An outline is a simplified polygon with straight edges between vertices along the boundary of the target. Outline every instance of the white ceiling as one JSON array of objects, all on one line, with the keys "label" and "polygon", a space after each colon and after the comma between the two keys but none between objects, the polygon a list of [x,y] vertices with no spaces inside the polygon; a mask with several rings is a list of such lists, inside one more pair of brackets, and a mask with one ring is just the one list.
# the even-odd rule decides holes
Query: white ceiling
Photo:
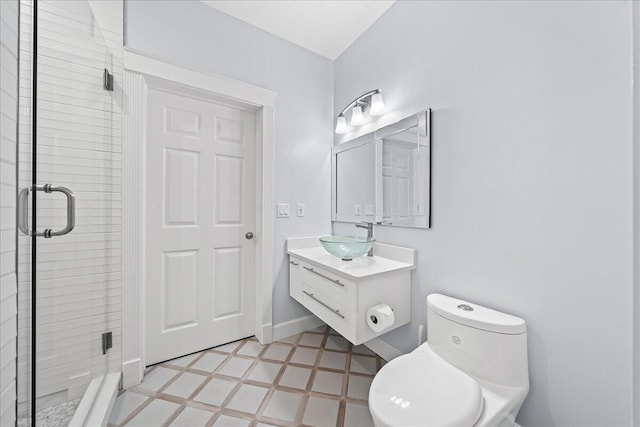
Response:
[{"label": "white ceiling", "polygon": [[396,0],[262,0],[250,1],[228,0],[201,0],[206,4],[223,12],[319,54],[333,60],[345,50],[365,31],[393,4]]}]

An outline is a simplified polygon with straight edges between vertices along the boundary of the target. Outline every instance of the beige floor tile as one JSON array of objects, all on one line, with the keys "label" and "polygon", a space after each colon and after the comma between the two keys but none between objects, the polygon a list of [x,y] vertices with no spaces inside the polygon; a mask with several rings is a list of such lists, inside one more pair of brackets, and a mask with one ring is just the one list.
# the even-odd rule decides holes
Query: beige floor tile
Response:
[{"label": "beige floor tile", "polygon": [[261,404],[269,389],[264,387],[260,387],[248,384],[243,384],[240,388],[234,395],[231,400],[226,406],[227,408],[236,410],[251,414],[255,414]]},{"label": "beige floor tile", "polygon": [[119,424],[136,409],[149,399],[149,397],[134,393],[130,391],[125,391],[117,397],[110,415],[109,422],[111,424],[117,425]]},{"label": "beige floor tile", "polygon": [[193,400],[199,402],[220,407],[231,391],[238,383],[234,381],[230,381],[216,378],[212,378],[211,380],[200,392]]},{"label": "beige floor tile", "polygon": [[251,380],[272,384],[275,382],[275,379],[278,374],[283,366],[282,364],[264,361],[259,361],[253,368],[248,378]]},{"label": "beige floor tile", "polygon": [[278,343],[282,343],[295,344],[300,336],[300,334],[296,334],[289,337],[284,338],[277,341]]},{"label": "beige floor tile", "polygon": [[344,426],[355,427],[374,427],[374,424],[371,415],[367,406],[353,403],[347,403],[346,406]]},{"label": "beige floor tile", "polygon": [[291,363],[297,363],[307,365],[311,365],[311,366],[315,365],[317,357],[319,353],[319,349],[297,347],[291,359]]},{"label": "beige floor tile", "polygon": [[256,341],[246,341],[238,351],[237,354],[240,354],[253,357],[257,357],[262,350],[266,347]]},{"label": "beige floor tile", "polygon": [[156,399],[148,405],[130,421],[125,425],[128,427],[141,427],[160,426],[165,423],[180,406],[179,404],[159,399]]},{"label": "beige floor tile", "polygon": [[255,359],[248,359],[236,357],[230,357],[224,364],[224,365],[217,369],[217,373],[228,376],[240,378],[246,373],[250,366],[254,363]]},{"label": "beige floor tile", "polygon": [[340,401],[310,396],[305,409],[302,422],[304,424],[316,427],[332,427],[336,426],[337,419]]},{"label": "beige floor tile", "polygon": [[162,366],[157,366],[150,371],[151,372],[145,374],[142,383],[136,387],[143,389],[156,392],[166,384],[173,378],[180,373],[180,371],[166,368]]},{"label": "beige floor tile", "polygon": [[341,336],[328,336],[327,341],[324,347],[329,350],[344,351],[349,351],[349,342]]},{"label": "beige floor tile", "polygon": [[366,374],[375,375],[377,371],[376,364],[376,358],[374,357],[361,356],[357,355],[352,355],[351,360],[350,367],[350,371],[360,373]]},{"label": "beige floor tile", "polygon": [[223,345],[213,348],[213,350],[214,350],[222,352],[229,353],[233,352],[238,346],[244,342],[245,341],[237,341],[227,344]]},{"label": "beige floor tile", "polygon": [[331,372],[323,371],[317,371],[311,390],[324,393],[336,395],[340,396],[341,394],[344,374],[340,373]]},{"label": "beige floor tile", "polygon": [[221,365],[228,356],[229,355],[207,352],[202,357],[202,358],[192,365],[191,364],[190,368],[212,373]]},{"label": "beige floor tile", "polygon": [[292,366],[287,366],[284,373],[279,382],[279,385],[305,390],[307,386],[312,370],[308,368],[304,368]]},{"label": "beige floor tile", "polygon": [[347,396],[356,399],[368,400],[368,396],[370,387],[374,377],[361,376],[353,375],[349,375],[349,378],[347,392]]},{"label": "beige floor tile", "polygon": [[322,342],[324,338],[324,335],[309,333],[304,333],[301,338],[300,342],[297,344],[302,345],[316,347],[320,347]]},{"label": "beige floor tile", "polygon": [[323,351],[319,364],[320,367],[342,370],[344,371],[346,368],[347,354],[338,352],[328,351]]},{"label": "beige floor tile", "polygon": [[188,398],[207,378],[206,376],[195,374],[189,372],[185,372],[178,377],[175,381],[162,391],[162,393],[182,398]]},{"label": "beige floor tile", "polygon": [[188,366],[191,362],[201,355],[203,353],[196,353],[189,355],[185,356],[165,362],[167,364],[175,365],[177,366],[184,367]]},{"label": "beige floor tile", "polygon": [[243,419],[223,414],[212,424],[217,427],[246,427],[250,425],[250,421]]},{"label": "beige floor tile", "polygon": [[293,347],[292,346],[279,343],[272,343],[262,356],[262,358],[275,360],[282,361],[286,360]]},{"label": "beige floor tile", "polygon": [[186,407],[170,425],[170,427],[190,427],[205,426],[208,421],[214,416],[214,413],[199,409],[191,407]]},{"label": "beige floor tile", "polygon": [[303,394],[286,392],[277,390],[271,395],[264,412],[264,416],[284,421],[293,422],[299,409],[302,400]]}]

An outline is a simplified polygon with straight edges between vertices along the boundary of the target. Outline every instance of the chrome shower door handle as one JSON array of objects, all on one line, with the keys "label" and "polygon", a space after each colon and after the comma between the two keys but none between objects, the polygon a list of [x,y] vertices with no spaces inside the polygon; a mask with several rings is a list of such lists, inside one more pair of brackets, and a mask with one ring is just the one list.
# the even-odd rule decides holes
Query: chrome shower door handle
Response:
[{"label": "chrome shower door handle", "polygon": [[30,232],[28,226],[28,201],[30,189],[28,188],[24,188],[18,193],[17,208],[17,217],[18,227],[21,232],[25,235],[29,236]]},{"label": "chrome shower door handle", "polygon": [[50,184],[43,185],[33,185],[33,191],[42,191],[46,193],[58,192],[62,193],[66,196],[67,206],[67,220],[66,225],[63,229],[55,231],[51,229],[46,229],[42,232],[35,232],[34,236],[41,236],[48,238],[65,235],[72,231],[75,226],[75,196],[73,192],[66,187],[58,186],[53,186]]}]

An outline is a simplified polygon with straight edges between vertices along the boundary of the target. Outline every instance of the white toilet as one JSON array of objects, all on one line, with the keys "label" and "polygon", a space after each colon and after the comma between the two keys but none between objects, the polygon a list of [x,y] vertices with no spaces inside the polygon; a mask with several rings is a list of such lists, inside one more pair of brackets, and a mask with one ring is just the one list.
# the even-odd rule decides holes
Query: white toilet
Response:
[{"label": "white toilet", "polygon": [[392,360],[381,369],[373,380],[369,393],[369,407],[376,427],[500,427],[513,426],[519,410],[528,393],[529,388],[526,323],[523,319],[440,294],[430,294],[427,299],[428,327],[428,342],[420,346],[411,353]]}]

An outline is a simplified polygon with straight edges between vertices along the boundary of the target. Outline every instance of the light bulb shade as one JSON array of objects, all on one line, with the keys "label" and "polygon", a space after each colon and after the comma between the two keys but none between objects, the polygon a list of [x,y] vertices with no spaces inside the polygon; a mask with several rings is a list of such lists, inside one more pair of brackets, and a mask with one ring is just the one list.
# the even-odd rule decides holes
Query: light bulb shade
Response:
[{"label": "light bulb shade", "polygon": [[337,119],[335,131],[336,133],[341,134],[347,133],[349,131],[349,127],[345,118],[343,115],[339,115]]},{"label": "light bulb shade", "polygon": [[353,107],[352,112],[352,114],[350,123],[355,126],[360,125],[364,123],[364,117],[361,106],[357,104]]},{"label": "light bulb shade", "polygon": [[377,116],[383,114],[385,110],[385,108],[382,96],[380,92],[376,92],[378,93],[373,94],[371,100],[371,105],[369,113],[370,115]]}]

